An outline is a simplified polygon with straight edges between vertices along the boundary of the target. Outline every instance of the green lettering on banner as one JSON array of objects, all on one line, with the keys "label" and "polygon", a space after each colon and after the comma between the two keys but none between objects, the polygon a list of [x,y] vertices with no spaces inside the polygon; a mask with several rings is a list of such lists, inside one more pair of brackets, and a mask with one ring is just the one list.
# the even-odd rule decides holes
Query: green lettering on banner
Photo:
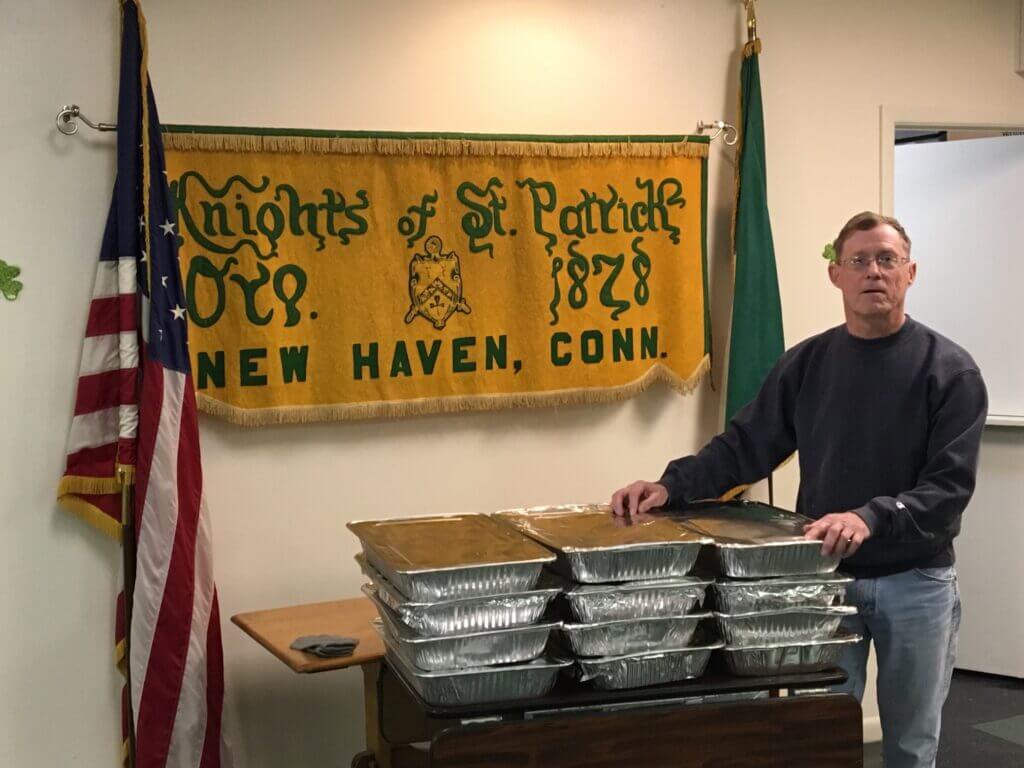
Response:
[{"label": "green lettering on banner", "polygon": [[407,215],[400,217],[397,223],[397,228],[400,234],[407,238],[406,243],[407,247],[411,247],[425,235],[428,219],[436,216],[436,209],[434,205],[438,200],[438,193],[436,189],[432,192],[423,195],[419,206],[414,205],[407,208]]},{"label": "green lettering on banner", "polygon": [[249,280],[238,274],[232,274],[229,279],[239,285],[244,295],[246,319],[251,323],[260,327],[269,323],[273,316],[273,308],[264,315],[260,315],[256,308],[255,298],[257,290],[270,281],[270,271],[263,263],[257,262],[256,266],[260,277]]},{"label": "green lettering on banner", "polygon": [[251,348],[239,350],[240,374],[240,386],[265,386],[267,382],[267,376],[258,373],[258,361],[266,358],[267,352],[265,348]]},{"label": "green lettering on banner", "polygon": [[[269,177],[262,177],[260,185],[254,184],[241,175],[232,175],[221,188],[212,187],[200,173],[192,170],[186,172],[177,180],[170,183],[170,191],[175,200],[176,211],[185,231],[205,250],[217,254],[231,254],[246,246],[251,247],[256,255],[263,260],[276,254],[276,242],[271,242],[269,253],[263,254],[255,240],[247,238],[240,239],[231,247],[222,246],[208,236],[192,217],[187,201],[188,181],[193,178],[212,198],[223,198],[236,182],[253,194],[259,194],[266,190],[269,185]],[[251,228],[248,216],[248,208],[237,203],[235,207],[244,211],[242,228],[245,233],[253,235],[258,234]],[[213,226],[212,218],[203,221],[203,225]],[[237,195],[237,199],[241,200],[241,195]]]},{"label": "green lettering on banner", "polygon": [[574,240],[568,244],[569,257],[566,267],[566,271],[571,281],[571,284],[566,294],[569,305],[574,309],[579,309],[586,305],[588,298],[586,282],[590,272],[590,263],[576,248],[580,241]]},{"label": "green lettering on banner", "polygon": [[[209,203],[204,201],[200,203],[203,213],[203,227],[204,233],[212,237],[224,234],[224,235],[233,236],[236,234],[229,228],[227,207],[222,203]],[[215,226],[213,218],[215,213],[218,214],[219,224]]]},{"label": "green lettering on banner", "polygon": [[[275,293],[285,306],[286,318],[285,327],[292,327],[299,322],[301,315],[296,305],[305,292],[307,283],[307,277],[305,271],[296,264],[286,264],[276,271],[274,277],[274,289]],[[290,276],[294,282],[294,289],[289,293],[285,293],[285,278]]]},{"label": "green lettering on banner", "polygon": [[593,329],[589,329],[582,332],[580,339],[581,353],[581,358],[584,363],[589,364],[600,363],[603,359],[604,352],[603,345],[603,335],[599,330]]},{"label": "green lettering on banner", "polygon": [[396,342],[391,366],[390,375],[393,378],[400,376],[412,376],[412,371],[411,366],[406,345],[404,341],[400,340]]},{"label": "green lettering on banner", "polygon": [[[666,205],[672,205],[681,209],[685,207],[686,201],[684,196],[682,183],[676,178],[666,178],[658,185],[657,209],[662,216],[663,228],[667,231],[673,244],[679,244],[680,240],[679,235],[680,229],[670,223]],[[666,197],[665,189],[669,186],[673,187],[673,191]]]},{"label": "green lettering on banner", "polygon": [[485,342],[485,350],[486,370],[492,370],[496,368],[503,370],[507,368],[507,335],[502,335],[496,338],[487,335]]},{"label": "green lettering on banner", "polygon": [[561,300],[561,290],[559,282],[559,275],[564,265],[563,259],[557,256],[552,259],[550,276],[553,284],[552,299],[549,305],[549,309],[552,319],[549,324],[554,325],[558,324],[559,320],[558,307]]},{"label": "green lettering on banner", "polygon": [[475,337],[462,337],[452,340],[453,362],[453,373],[466,373],[475,371],[477,367],[475,361],[469,360],[469,353],[471,349],[476,343]]},{"label": "green lettering on banner", "polygon": [[[543,228],[543,212],[554,212],[557,202],[557,194],[554,185],[549,181],[540,182],[532,178],[528,178],[516,181],[517,186],[528,189],[531,195],[533,206],[533,224],[535,232],[545,237],[546,241],[545,246],[548,256],[552,256],[554,248],[557,244],[557,238]],[[541,200],[541,192],[545,193],[547,197],[546,203]]]},{"label": "green lettering on banner", "polygon": [[221,388],[225,387],[225,354],[222,350],[216,352],[213,361],[207,353],[200,351],[197,356],[197,388],[202,390],[207,388],[211,381],[214,387]]},{"label": "green lettering on banner", "polygon": [[436,365],[441,347],[441,340],[433,340],[429,352],[423,340],[417,340],[416,345],[421,366],[425,375],[432,375]]},{"label": "green lettering on banner", "polygon": [[283,379],[286,384],[296,380],[301,383],[305,382],[307,377],[308,345],[304,345],[300,347],[281,347],[279,351],[281,362]]},{"label": "green lettering on banner", "polygon": [[[505,197],[499,196],[495,189],[502,188],[502,182],[496,177],[492,177],[487,183],[486,187],[481,188],[469,181],[464,182],[459,185],[456,192],[457,199],[470,210],[461,218],[461,226],[464,233],[469,236],[469,246],[472,253],[485,252],[493,259],[493,243],[479,244],[479,241],[490,236],[492,232],[503,237],[506,233],[501,222],[501,212],[507,208],[507,201]],[[479,198],[488,197],[487,203],[469,198],[470,193]]]},{"label": "green lettering on banner", "polygon": [[593,272],[595,276],[602,274],[602,265],[608,265],[612,269],[602,285],[600,292],[600,300],[602,305],[613,309],[611,319],[616,320],[621,313],[629,309],[630,305],[628,301],[614,298],[613,291],[615,282],[624,265],[624,254],[619,254],[614,257],[603,254],[595,254],[592,259],[593,265]]},{"label": "green lettering on banner", "polygon": [[632,328],[621,329],[616,327],[612,332],[612,357],[614,362],[619,362],[623,360],[630,361],[634,360],[634,336]]},{"label": "green lettering on banner", "polygon": [[640,328],[640,335],[641,359],[654,359],[658,358],[658,326],[652,326],[648,328]]},{"label": "green lettering on banner", "polygon": [[369,369],[369,378],[374,379],[379,378],[379,361],[378,356],[379,346],[377,342],[368,343],[368,351],[364,354],[362,351],[362,344],[354,344],[352,348],[353,352],[353,374],[355,380],[362,380],[364,367]]},{"label": "green lettering on banner", "polygon": [[600,213],[600,228],[603,233],[610,234],[614,234],[618,231],[611,226],[610,219],[612,211],[620,203],[618,191],[611,184],[607,184],[611,196],[606,200],[600,198],[596,198]]},{"label": "green lettering on banner", "polygon": [[[345,209],[346,216],[353,225],[340,228],[337,233],[340,242],[345,245],[349,244],[351,237],[365,234],[368,230],[368,224],[366,218],[355,212],[364,210],[369,207],[369,199],[366,191],[361,189],[356,191],[355,195],[360,204],[352,204],[345,206],[344,196],[341,197],[341,202]],[[325,195],[331,190],[324,190]]]},{"label": "green lettering on banner", "polygon": [[266,202],[260,206],[257,212],[256,221],[257,228],[274,246],[275,252],[277,242],[284,231],[285,226],[284,215],[278,206],[270,202]]},{"label": "green lettering on banner", "polygon": [[647,282],[651,272],[651,261],[649,255],[638,246],[643,238],[637,236],[632,243],[632,247],[635,254],[632,265],[637,281],[634,291],[634,299],[637,304],[642,306],[646,304],[650,297],[650,288]]},{"label": "green lettering on banner", "polygon": [[557,332],[551,335],[551,361],[553,365],[560,367],[568,365],[572,361],[572,356],[570,352],[559,352],[559,344],[569,344],[571,341],[571,336],[566,332]]},{"label": "green lettering on banner", "polygon": [[[352,236],[365,234],[368,230],[367,218],[359,214],[370,206],[366,189],[355,190],[356,203],[349,203],[342,193],[329,188],[322,190],[323,201],[304,201],[294,187],[284,182],[274,187],[274,202],[264,200],[257,208],[258,197],[270,187],[270,179],[264,175],[257,185],[240,175],[232,175],[221,188],[213,186],[196,170],[188,170],[169,184],[174,197],[183,236],[191,237],[202,249],[214,254],[232,254],[248,246],[260,260],[276,257],[278,240],[286,230],[296,236],[311,236],[317,240],[317,252],[325,249],[325,232],[347,246]],[[235,204],[229,209],[226,203],[201,200],[194,206],[201,214],[201,221],[194,220],[188,202],[189,191],[221,200],[234,190]],[[256,238],[260,234],[268,240],[269,248],[263,253]],[[198,189],[189,190],[190,180]],[[242,193],[247,193],[252,197],[247,201]],[[238,237],[239,231],[248,237]]]},{"label": "green lettering on banner", "polygon": [[[227,259],[221,269],[217,269],[209,258],[201,254],[195,256],[190,262],[188,274],[186,280],[186,303],[190,320],[196,325],[204,328],[209,327],[216,323],[225,309],[226,303],[226,293],[224,283],[224,276],[233,265],[238,264],[238,259],[232,256]],[[207,315],[201,315],[196,302],[196,281],[200,276],[214,281],[217,299],[213,311]]]},{"label": "green lettering on banner", "polygon": [[[275,190],[275,200],[281,202],[282,194],[287,196],[289,200],[288,206],[289,216],[288,226],[292,235],[299,236],[306,234],[311,235],[318,240],[317,251],[322,251],[325,246],[325,237],[318,232],[318,223],[320,206],[315,203],[303,203],[296,189],[288,184],[279,184]],[[305,227],[303,227],[300,218],[304,214],[306,218]]]}]

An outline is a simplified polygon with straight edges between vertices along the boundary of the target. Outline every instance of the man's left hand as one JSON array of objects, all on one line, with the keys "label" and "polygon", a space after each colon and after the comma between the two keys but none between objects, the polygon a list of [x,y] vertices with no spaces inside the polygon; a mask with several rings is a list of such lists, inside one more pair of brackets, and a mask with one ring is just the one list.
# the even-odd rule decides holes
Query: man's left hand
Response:
[{"label": "man's left hand", "polygon": [[871,536],[871,532],[864,520],[854,512],[830,513],[804,527],[805,538],[823,540],[822,556],[838,555],[841,559],[855,553],[862,543]]}]

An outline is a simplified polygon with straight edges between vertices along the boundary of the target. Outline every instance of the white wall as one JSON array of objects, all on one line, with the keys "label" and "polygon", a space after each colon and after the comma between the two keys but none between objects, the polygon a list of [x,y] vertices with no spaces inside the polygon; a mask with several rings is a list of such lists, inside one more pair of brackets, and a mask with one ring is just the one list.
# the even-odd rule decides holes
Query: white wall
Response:
[{"label": "white wall", "polygon": [[[149,0],[150,67],[163,120],[170,122],[323,128],[554,133],[691,132],[698,119],[735,118],[741,4],[732,0],[602,2],[394,2]],[[0,454],[0,503],[7,528],[0,547],[6,577],[0,583],[0,610],[6,621],[0,644],[0,765],[111,766],[118,755],[117,682],[109,662],[117,554],[112,544],[54,507],[73,395],[74,378],[95,260],[112,179],[112,140],[86,130],[74,139],[57,135],[52,122],[59,104],[76,100],[93,120],[111,120],[116,110],[117,3],[86,0],[0,1],[0,104],[0,205],[5,259],[22,266],[25,289],[17,303],[0,302],[0,399],[5,417]],[[666,459],[697,448],[718,423],[719,396],[706,385],[686,399],[660,389],[621,405],[417,418],[398,421],[243,431],[205,418],[202,424],[206,484],[213,517],[229,691],[226,711],[240,765],[343,764],[361,745],[361,690],[357,672],[295,676],[226,621],[239,611],[355,595],[359,581],[346,519],[413,512],[489,510],[503,506],[605,497],[621,481],[659,474]],[[769,181],[788,343],[841,321],[841,311],[818,254],[850,213],[879,204],[879,104],[953,105],[968,112],[997,102],[1024,115],[1024,83],[1013,71],[1017,4],[1011,0],[865,0],[861,2],[773,0],[761,4],[762,65],[768,136]],[[728,238],[733,172],[729,151],[712,149],[710,213],[716,350],[721,361],[728,318]],[[798,478],[790,465],[777,483],[782,503],[792,503]],[[1015,433],[1006,447],[1024,467],[1024,434]]]}]

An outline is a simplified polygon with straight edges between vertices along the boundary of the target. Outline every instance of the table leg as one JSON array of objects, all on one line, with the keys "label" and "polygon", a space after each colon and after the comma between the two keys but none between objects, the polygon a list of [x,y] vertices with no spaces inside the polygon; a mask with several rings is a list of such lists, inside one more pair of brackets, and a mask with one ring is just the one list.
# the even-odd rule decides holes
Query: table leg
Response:
[{"label": "table leg", "polygon": [[[390,751],[381,736],[380,723],[380,709],[378,693],[382,662],[378,661],[361,665],[363,677],[366,744],[367,750],[372,756],[372,763],[365,758],[366,753],[361,753],[353,759],[353,768],[391,768]],[[357,760],[362,758],[362,764],[357,764]]]}]

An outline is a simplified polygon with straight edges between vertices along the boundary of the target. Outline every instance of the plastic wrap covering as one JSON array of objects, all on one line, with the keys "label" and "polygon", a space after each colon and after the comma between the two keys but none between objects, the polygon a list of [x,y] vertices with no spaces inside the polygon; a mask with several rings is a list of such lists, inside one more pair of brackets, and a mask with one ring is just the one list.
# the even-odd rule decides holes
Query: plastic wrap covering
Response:
[{"label": "plastic wrap covering", "polygon": [[363,585],[362,590],[377,606],[379,614],[391,609],[396,618],[418,635],[432,637],[508,628],[528,625],[536,623],[558,590],[544,590],[505,595],[496,595],[430,603],[397,602],[377,585]]},{"label": "plastic wrap covering", "polygon": [[845,599],[846,585],[854,580],[850,577],[839,574],[824,574],[819,575],[788,577],[747,581],[718,581],[712,587],[716,607],[724,613],[746,613],[765,610],[774,610],[799,606],[817,606],[824,607],[842,603]]},{"label": "plastic wrap covering", "polygon": [[584,657],[607,656],[616,656],[635,653],[681,649],[689,645],[700,620],[711,617],[710,612],[680,616],[639,619],[625,619],[605,622],[584,624],[565,624],[562,629],[562,634],[575,655]]},{"label": "plastic wrap covering", "polygon": [[746,647],[728,646],[721,651],[731,672],[736,675],[747,676],[769,676],[805,672],[822,671],[836,666],[844,647],[860,641],[862,637],[852,634],[842,633],[828,640]]},{"label": "plastic wrap covering", "polygon": [[730,577],[747,578],[829,573],[835,570],[840,560],[838,556],[821,556],[821,542],[805,539],[803,529],[812,519],[761,503],[740,501],[694,505],[686,511],[668,513],[669,517],[695,533],[713,539],[720,572]]},{"label": "plastic wrap covering", "polygon": [[477,667],[466,669],[430,672],[415,669],[404,662],[385,636],[386,657],[392,668],[429,704],[436,706],[450,706],[489,703],[542,697],[548,693],[555,683],[559,670],[571,665],[573,661],[542,658],[520,664],[496,667]]},{"label": "plastic wrap covering", "polygon": [[347,526],[360,539],[366,560],[409,600],[429,602],[474,596],[528,591],[535,585],[543,564],[556,559],[549,551],[528,538],[482,515],[455,515],[351,522]]},{"label": "plastic wrap covering", "polygon": [[633,654],[593,659],[577,659],[580,680],[593,682],[594,687],[606,690],[641,687],[695,678],[703,674],[713,649],[722,647],[722,643],[667,652]]},{"label": "plastic wrap covering", "polygon": [[566,597],[577,620],[586,623],[632,618],[641,618],[684,615],[702,603],[710,580],[693,577],[683,577],[671,579],[642,581],[611,585],[581,585],[566,591]]},{"label": "plastic wrap covering", "polygon": [[556,551],[558,555],[557,568],[578,582],[597,583],[677,577],[686,575],[692,568],[702,544],[711,541],[663,517],[643,516],[632,518],[616,518],[608,505],[588,504],[501,511],[493,517]]},{"label": "plastic wrap covering", "polygon": [[736,614],[714,613],[720,631],[727,644],[734,646],[760,646],[770,644],[812,641],[829,639],[835,634],[843,617],[857,614],[856,608],[843,606],[831,607],[797,607],[771,611]]},{"label": "plastic wrap covering", "polygon": [[551,631],[562,627],[561,623],[555,622],[508,629],[439,637],[421,637],[414,634],[400,622],[393,620],[393,616],[384,616],[374,622],[375,628],[391,642],[392,649],[410,666],[427,671],[436,671],[529,661],[542,655]]}]

